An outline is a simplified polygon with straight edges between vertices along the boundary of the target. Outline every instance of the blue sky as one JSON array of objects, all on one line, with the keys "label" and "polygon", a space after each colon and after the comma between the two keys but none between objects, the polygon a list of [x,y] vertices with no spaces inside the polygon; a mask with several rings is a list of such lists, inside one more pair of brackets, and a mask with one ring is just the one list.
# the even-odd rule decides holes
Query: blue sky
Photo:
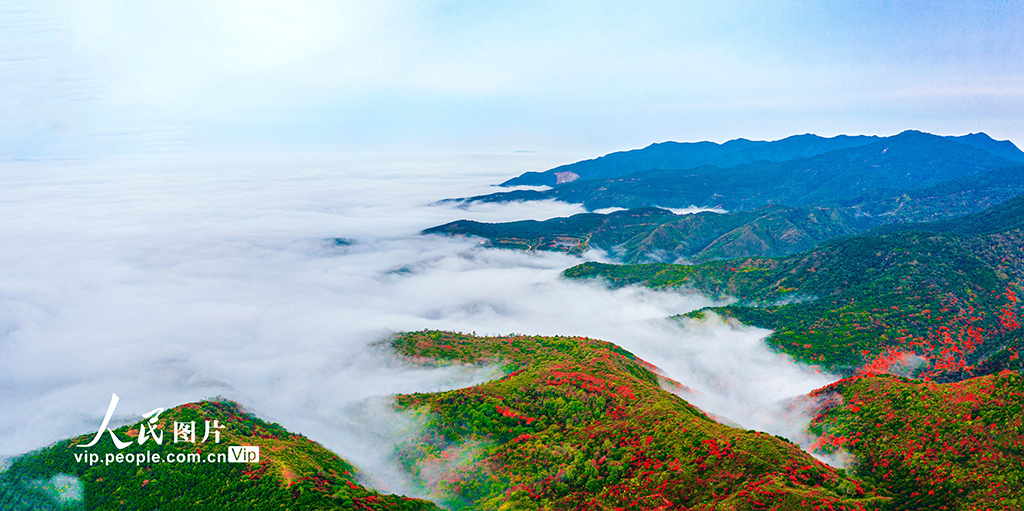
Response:
[{"label": "blue sky", "polygon": [[0,18],[0,157],[74,157],[111,153],[313,151],[567,151],[598,154],[669,140],[775,139],[798,133],[892,134],[908,128],[953,135],[980,131],[1024,146],[1024,4],[1016,1],[914,2],[741,2],[737,1],[639,2],[266,2],[242,0],[226,2],[5,2]]}]

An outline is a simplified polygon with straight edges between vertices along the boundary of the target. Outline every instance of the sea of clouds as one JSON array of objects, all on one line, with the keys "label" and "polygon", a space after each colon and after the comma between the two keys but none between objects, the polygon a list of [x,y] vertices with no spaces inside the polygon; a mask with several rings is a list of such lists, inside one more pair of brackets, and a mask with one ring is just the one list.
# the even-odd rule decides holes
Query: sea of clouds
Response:
[{"label": "sea of clouds", "polygon": [[[714,303],[699,294],[629,288],[611,289],[600,282],[566,281],[559,272],[584,260],[564,254],[487,249],[474,239],[418,235],[422,229],[461,218],[489,221],[550,218],[583,212],[579,206],[553,202],[458,205],[435,203],[438,199],[492,192],[489,185],[530,168],[532,155],[433,155],[329,155],[9,162],[0,164],[0,419],[0,455],[25,452],[69,436],[96,431],[113,392],[120,396],[116,422],[137,421],[140,413],[215,396],[236,400],[262,417],[311,437],[367,470],[368,481],[384,489],[417,493],[390,461],[390,444],[416,426],[389,409],[388,394],[458,388],[498,376],[494,367],[417,368],[374,344],[394,332],[428,328],[492,334],[584,335],[614,341],[661,368],[665,374],[694,390],[683,396],[709,412],[747,427],[793,436],[805,423],[781,412],[779,403],[837,379],[768,350],[762,339],[770,332],[720,321],[680,322],[666,318]],[[604,260],[604,254],[588,253],[584,259]]]}]

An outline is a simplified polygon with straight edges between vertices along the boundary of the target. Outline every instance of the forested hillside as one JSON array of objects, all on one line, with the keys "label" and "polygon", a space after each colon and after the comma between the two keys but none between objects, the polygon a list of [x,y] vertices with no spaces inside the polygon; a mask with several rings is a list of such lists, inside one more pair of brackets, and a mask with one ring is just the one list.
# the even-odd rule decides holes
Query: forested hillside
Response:
[{"label": "forested hillside", "polygon": [[887,507],[894,509],[1021,509],[1024,505],[1024,421],[1024,378],[1011,370],[957,383],[935,384],[888,376],[861,378],[840,381],[814,393],[820,406],[810,429],[821,436],[815,447],[822,452],[835,453],[841,449],[854,455],[852,473],[874,484],[881,494],[894,497]]},{"label": "forested hillside", "polygon": [[[588,338],[523,336],[479,337],[449,332],[425,331],[397,335],[389,343],[397,352],[420,364],[502,364],[507,374],[497,380],[453,391],[396,396],[396,407],[421,417],[426,427],[396,447],[396,456],[413,478],[449,509],[829,509],[864,510],[1014,508],[1020,505],[1023,378],[1010,370],[953,384],[924,383],[888,376],[858,376],[812,392],[814,449],[833,456],[842,451],[853,455],[848,471],[823,464],[786,439],[720,424],[666,389],[678,384],[658,375],[653,367],[614,344]],[[76,445],[90,441],[91,434],[73,438],[19,458],[0,477],[0,506],[9,509],[437,509],[429,502],[381,494],[358,485],[355,467],[310,440],[243,413],[235,403],[209,401],[180,406],[160,414],[160,423],[215,420],[223,426],[221,442],[146,444],[154,453],[217,455],[233,445],[259,445],[261,463],[76,463]],[[134,446],[119,452],[107,438],[90,451],[99,454],[139,451]],[[139,438],[138,423],[114,430],[122,438]]]},{"label": "forested hillside", "polygon": [[[444,503],[451,508],[484,509],[876,509],[883,503],[869,486],[819,462],[791,442],[767,434],[727,427],[665,390],[650,366],[611,343],[579,337],[478,337],[447,332],[426,331],[399,335],[392,344],[400,353],[423,360],[446,360],[462,363],[501,362],[510,373],[500,380],[448,392],[399,396],[401,407],[427,414],[430,423],[426,433],[401,448],[408,466],[445,497]],[[461,468],[439,480],[428,468],[461,459]]]},{"label": "forested hillside", "polygon": [[[95,433],[64,440],[50,447],[16,458],[10,468],[0,474],[0,510],[122,510],[126,509],[165,510],[320,510],[324,509],[401,510],[439,509],[430,502],[383,494],[359,485],[355,467],[315,442],[287,431],[280,425],[263,421],[241,410],[237,404],[226,401],[204,401],[180,406],[160,413],[158,423],[164,432],[161,445],[150,438],[141,445],[133,444],[119,451],[106,434],[96,446],[86,449],[74,447],[89,442]],[[179,462],[105,463],[106,455],[154,453],[165,459],[171,455],[198,454],[204,461],[208,455],[227,454],[229,446],[260,446],[260,463],[245,463],[190,461]],[[198,438],[193,442],[173,442],[174,421],[198,424]],[[141,426],[137,423],[114,429],[118,437],[131,442],[139,438]],[[219,443],[211,436],[202,442],[206,421],[215,421],[221,426]],[[77,461],[75,455],[98,453],[99,462]]]},{"label": "forested hillside", "polygon": [[752,325],[773,329],[768,344],[800,360],[846,374],[900,371],[943,379],[951,374],[973,374],[971,367],[1005,346],[1020,327],[1019,319],[1022,307],[1018,298],[1024,277],[1024,196],[956,222],[932,224],[923,224],[827,242],[813,250],[781,258],[750,258],[691,265],[614,265],[586,263],[565,271],[569,278],[603,277],[614,285],[641,284],[652,287],[690,288],[719,297],[733,296],[739,301],[714,311]]}]

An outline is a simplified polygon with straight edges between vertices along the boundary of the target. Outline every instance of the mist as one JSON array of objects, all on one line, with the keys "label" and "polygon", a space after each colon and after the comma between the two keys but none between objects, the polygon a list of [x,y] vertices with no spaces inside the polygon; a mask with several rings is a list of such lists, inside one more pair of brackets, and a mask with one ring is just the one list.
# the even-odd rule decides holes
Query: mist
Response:
[{"label": "mist", "polygon": [[416,493],[390,461],[388,444],[418,426],[411,418],[396,418],[387,396],[397,393],[438,391],[479,383],[500,375],[495,367],[457,366],[414,367],[376,344],[395,332],[430,328],[498,335],[511,333],[590,336],[621,344],[694,391],[682,396],[723,420],[779,434],[800,430],[806,419],[783,419],[777,404],[837,379],[770,351],[762,340],[769,332],[710,319],[699,323],[667,318],[715,303],[700,294],[630,288],[611,289],[600,281],[575,282],[560,278],[561,271],[584,260],[604,260],[604,254],[530,253],[486,248],[476,239],[418,235],[421,229],[463,218],[492,222],[565,216],[583,212],[581,206],[555,202],[455,205],[436,204],[438,198],[485,193],[508,176],[553,165],[533,155],[319,155],[258,158],[241,157],[10,162],[0,168],[0,317],[0,455],[25,452],[72,435],[95,432],[113,391],[121,397],[116,418],[123,424],[150,410],[218,396],[238,401],[259,416],[316,440],[364,469],[366,480],[378,488]]}]

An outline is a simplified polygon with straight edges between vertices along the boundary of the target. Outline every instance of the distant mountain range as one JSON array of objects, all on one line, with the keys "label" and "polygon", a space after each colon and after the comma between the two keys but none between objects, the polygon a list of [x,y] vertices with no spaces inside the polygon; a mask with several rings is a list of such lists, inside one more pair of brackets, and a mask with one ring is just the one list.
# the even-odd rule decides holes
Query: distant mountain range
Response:
[{"label": "distant mountain range", "polygon": [[[623,262],[696,262],[730,258],[783,256],[806,250],[835,237],[861,233],[881,225],[942,220],[974,213],[1024,193],[1024,166],[991,152],[1015,158],[1024,156],[1012,143],[995,141],[983,134],[944,138],[910,130],[892,137],[850,137],[840,142],[864,144],[785,162],[758,161],[731,168],[703,167],[687,171],[649,170],[609,179],[581,180],[546,191],[513,191],[457,200],[476,201],[503,201],[518,198],[581,201],[588,207],[625,206],[632,209],[604,214],[589,213],[543,221],[524,221],[493,224],[462,220],[424,230],[425,234],[470,235],[484,238],[489,246],[579,253],[596,248]],[[652,204],[682,207],[691,205],[720,207],[734,210],[725,214],[706,212],[679,216]],[[793,139],[808,141],[807,135],[783,140],[792,146]]]},{"label": "distant mountain range", "polygon": [[[500,202],[549,199],[582,204],[586,209],[653,207],[685,208],[692,206],[724,209],[730,211],[746,211],[772,204],[800,207],[824,201],[849,200],[865,195],[884,194],[927,188],[952,179],[980,175],[1024,160],[1024,155],[1010,143],[997,142],[982,134],[956,138],[936,136],[916,131],[907,131],[891,137],[857,139],[865,144],[825,152],[808,157],[776,161],[760,160],[729,167],[705,166],[674,169],[646,168],[642,165],[617,167],[624,173],[612,177],[580,178],[545,191],[522,190],[448,200],[458,202]],[[1005,156],[995,154],[977,146],[986,147]]]},{"label": "distant mountain range", "polygon": [[[689,143],[667,142],[654,144],[642,149],[612,153],[598,158],[560,166],[544,172],[528,172],[504,182],[500,186],[534,185],[557,186],[577,180],[604,179],[650,170],[682,170],[708,166],[727,168],[759,161],[778,162],[807,158],[834,151],[868,145],[890,137],[842,135],[830,138],[805,133],[774,141],[753,141],[741,138],[721,144],[706,141]],[[1024,153],[1009,141],[996,141],[983,132],[960,136],[948,136],[942,138],[971,146],[1008,160],[1024,163]]]},{"label": "distant mountain range", "polygon": [[603,250],[612,257],[626,263],[687,261],[694,262],[743,257],[766,257],[783,256],[810,249],[822,242],[835,237],[860,233],[882,225],[941,220],[979,211],[1024,193],[1024,166],[1007,166],[978,175],[955,178],[931,187],[902,192],[885,190],[848,200],[826,201],[798,208],[773,204],[749,211],[723,214],[708,212],[680,215],[658,208],[639,208],[603,214],[587,213],[541,221],[531,220],[501,223],[489,223],[461,220],[424,230],[424,234],[468,235],[484,238],[489,246],[533,250],[548,250],[579,254],[591,249]]}]

